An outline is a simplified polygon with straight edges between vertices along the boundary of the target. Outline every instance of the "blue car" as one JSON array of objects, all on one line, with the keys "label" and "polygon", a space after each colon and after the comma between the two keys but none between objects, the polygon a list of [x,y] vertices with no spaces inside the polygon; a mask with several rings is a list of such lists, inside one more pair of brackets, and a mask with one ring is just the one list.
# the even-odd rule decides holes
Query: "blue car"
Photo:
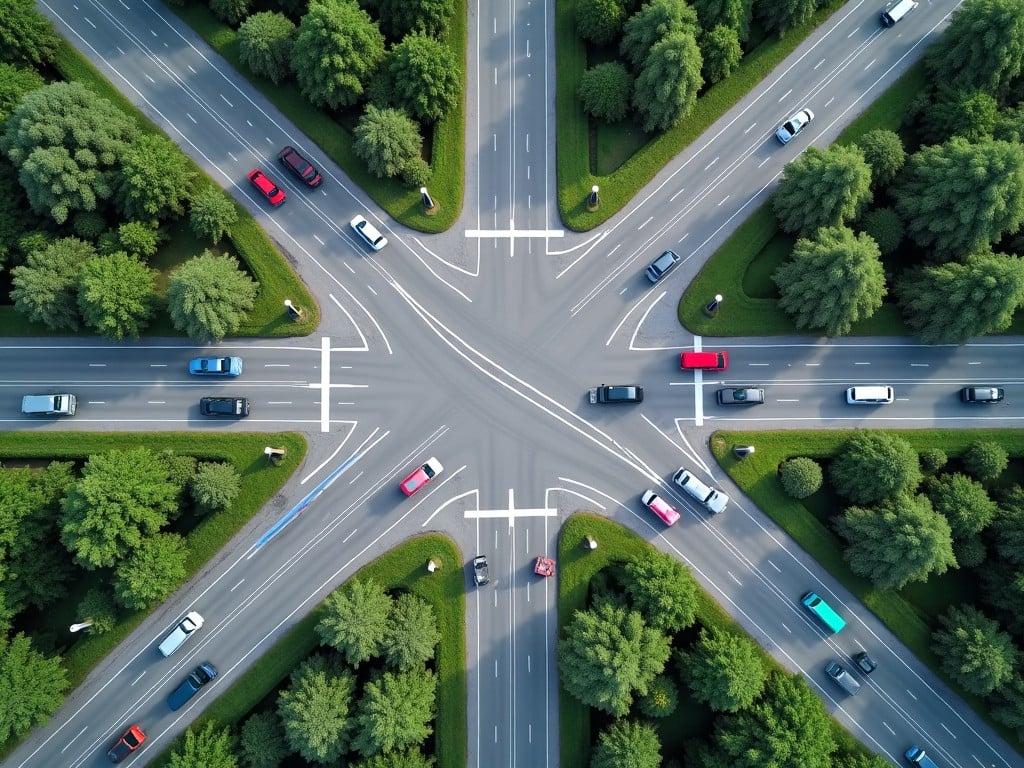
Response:
[{"label": "blue car", "polygon": [[193,358],[189,364],[189,373],[195,375],[209,376],[236,377],[242,373],[243,367],[242,357],[208,357],[206,358]]}]

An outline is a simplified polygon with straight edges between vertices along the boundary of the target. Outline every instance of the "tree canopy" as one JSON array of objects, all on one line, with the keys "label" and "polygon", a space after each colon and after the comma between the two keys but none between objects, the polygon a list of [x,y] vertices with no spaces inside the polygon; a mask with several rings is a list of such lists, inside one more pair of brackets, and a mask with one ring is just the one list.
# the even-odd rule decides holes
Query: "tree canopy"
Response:
[{"label": "tree canopy", "polygon": [[786,165],[777,190],[772,198],[774,211],[780,228],[786,232],[811,235],[820,227],[833,227],[858,218],[871,198],[871,169],[859,148],[855,146],[836,145],[824,150],[810,146],[799,157]]},{"label": "tree canopy", "polygon": [[330,662],[321,654],[315,654],[304,661],[291,675],[290,686],[279,694],[277,707],[289,746],[305,760],[325,764],[333,763],[348,751],[351,731],[353,726],[353,698],[356,682],[351,673]]},{"label": "tree canopy", "polygon": [[857,504],[870,504],[905,490],[913,490],[921,480],[921,475],[917,453],[906,440],[892,433],[870,430],[860,430],[855,432],[843,443],[830,468],[830,476],[838,493]]},{"label": "tree canopy", "polygon": [[657,768],[661,768],[662,762],[660,740],[654,728],[647,724],[626,720],[617,720],[599,735],[597,745],[594,747],[589,768]]},{"label": "tree canopy", "polygon": [[421,667],[434,657],[435,649],[442,638],[432,606],[420,597],[410,593],[403,593],[394,599],[385,625],[381,648],[389,665],[399,670],[409,670],[415,667]]},{"label": "tree canopy", "polygon": [[717,712],[735,712],[748,707],[760,696],[767,680],[768,673],[757,647],[749,637],[743,635],[727,633],[713,627],[701,630],[698,641],[690,651],[678,653],[679,664],[694,697]]},{"label": "tree canopy", "polygon": [[377,11],[377,15],[384,31],[394,39],[399,40],[410,33],[422,33],[439,38],[443,33],[452,16],[454,9],[452,0],[374,0]]},{"label": "tree canopy", "polygon": [[435,714],[436,681],[432,671],[420,668],[401,672],[385,671],[379,678],[366,683],[355,721],[355,732],[351,747],[365,757],[416,746],[426,740],[433,731],[430,724]]},{"label": "tree canopy", "polygon": [[77,307],[78,280],[83,264],[95,255],[95,249],[92,244],[74,237],[57,239],[41,249],[29,251],[24,264],[14,267],[11,271],[13,287],[11,293],[15,308],[33,322],[41,322],[53,330],[76,330],[80,323]]},{"label": "tree canopy", "polygon": [[947,519],[954,537],[964,537],[976,534],[989,525],[998,513],[998,507],[981,484],[961,473],[950,473],[930,479],[927,485],[927,493],[934,509]]},{"label": "tree canopy", "polygon": [[238,760],[234,750],[234,740],[228,727],[218,727],[217,721],[209,720],[203,726],[191,727],[186,731],[184,738],[171,752],[169,764],[170,768],[238,768]]},{"label": "tree canopy", "polygon": [[116,568],[114,583],[115,598],[119,604],[133,610],[141,610],[165,598],[184,581],[187,575],[186,560],[188,553],[184,539],[177,533],[159,533],[143,540]]},{"label": "tree canopy", "polygon": [[641,117],[642,127],[645,132],[663,131],[675,125],[689,113],[696,101],[697,94],[703,85],[702,71],[703,59],[692,32],[672,32],[654,43],[643,63],[634,82],[633,105]]},{"label": "tree canopy", "polygon": [[255,303],[258,287],[254,280],[240,269],[237,259],[229,255],[214,255],[208,250],[177,267],[171,272],[167,292],[168,309],[173,325],[193,339],[206,342],[215,342],[238,330]]},{"label": "tree canopy", "polygon": [[138,257],[120,251],[107,255],[93,257],[83,264],[79,275],[78,294],[78,306],[85,324],[104,338],[119,341],[126,337],[137,340],[148,325],[154,311],[157,298],[155,283],[157,272],[143,263]]},{"label": "tree canopy", "polygon": [[116,201],[123,218],[132,221],[145,221],[153,224],[182,216],[186,211],[185,205],[195,186],[197,174],[191,160],[175,145],[163,135],[145,134],[127,146],[122,154]]},{"label": "tree canopy", "polygon": [[625,17],[625,9],[623,3],[618,0],[577,0],[575,12],[576,26],[580,37],[598,46],[605,46],[613,42],[619,37]]},{"label": "tree canopy", "polygon": [[699,589],[696,582],[690,572],[676,559],[666,553],[654,552],[631,558],[625,566],[625,588],[632,601],[633,608],[641,614],[650,626],[669,632],[675,632],[690,626],[695,622]]},{"label": "tree canopy", "polygon": [[237,36],[239,48],[239,60],[257,76],[269,79],[276,84],[280,84],[291,75],[291,58],[297,27],[287,16],[279,12],[263,11],[247,17],[239,27]]},{"label": "tree canopy", "polygon": [[632,91],[633,79],[626,67],[619,61],[601,63],[588,69],[581,75],[577,93],[585,112],[598,119],[608,122],[616,122],[625,118],[629,108],[629,96]]},{"label": "tree canopy", "polygon": [[686,3],[677,2],[673,0],[652,0],[646,3],[624,23],[620,51],[631,64],[635,72],[641,70],[655,44],[670,35],[681,33],[695,35],[697,31],[698,19],[697,12]]},{"label": "tree canopy", "polygon": [[324,602],[322,616],[317,625],[316,630],[322,642],[338,650],[349,665],[355,667],[381,654],[392,608],[393,601],[380,584],[372,580],[354,579],[330,594]]},{"label": "tree canopy", "polygon": [[60,40],[50,20],[38,11],[33,0],[1,0],[0,5],[0,56],[3,61],[22,67],[32,69],[41,68],[53,61],[60,47]]},{"label": "tree canopy", "polygon": [[34,726],[42,726],[63,702],[63,693],[69,685],[65,671],[58,657],[46,657],[32,648],[31,640],[20,632],[11,637],[0,632],[0,689],[18,694],[0,696],[0,742],[21,738]]},{"label": "tree canopy", "polygon": [[417,124],[403,111],[392,108],[379,108],[372,104],[367,106],[354,131],[353,152],[365,161],[371,173],[380,178],[394,177],[403,174],[414,160],[421,159],[422,139]]},{"label": "tree canopy", "polygon": [[462,72],[459,62],[450,48],[436,39],[421,33],[413,33],[405,37],[398,45],[394,46],[383,62],[392,102],[418,121],[431,123],[441,119],[458,103],[458,98],[463,89]]},{"label": "tree canopy", "polygon": [[966,690],[976,695],[987,695],[996,688],[1010,680],[1016,668],[1018,653],[1009,634],[1000,630],[998,624],[970,605],[950,606],[946,614],[938,617],[942,628],[935,631],[932,636],[932,648],[940,660],[943,670]]}]

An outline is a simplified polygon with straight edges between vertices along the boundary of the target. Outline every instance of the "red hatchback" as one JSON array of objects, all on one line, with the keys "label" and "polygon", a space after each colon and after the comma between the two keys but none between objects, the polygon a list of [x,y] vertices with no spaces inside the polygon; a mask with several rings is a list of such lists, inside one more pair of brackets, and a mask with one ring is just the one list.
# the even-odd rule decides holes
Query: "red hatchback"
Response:
[{"label": "red hatchback", "polygon": [[131,754],[140,748],[145,741],[146,737],[141,728],[136,723],[130,727],[110,749],[107,754],[109,760],[113,763],[119,763]]},{"label": "red hatchback", "polygon": [[268,177],[259,169],[254,169],[248,175],[248,179],[265,198],[275,207],[280,206],[286,200],[286,193],[282,190]]},{"label": "red hatchback", "polygon": [[725,350],[716,352],[685,352],[680,355],[680,367],[684,370],[689,370],[698,369],[716,371],[725,371],[728,367],[728,354]]},{"label": "red hatchback", "polygon": [[679,520],[680,516],[676,509],[669,504],[662,498],[653,491],[648,489],[641,497],[642,503],[658,516],[666,525],[670,526],[675,524]]},{"label": "red hatchback", "polygon": [[431,457],[427,462],[418,468],[405,478],[400,485],[401,491],[407,496],[411,496],[435,477],[442,472],[443,466],[435,457]]}]

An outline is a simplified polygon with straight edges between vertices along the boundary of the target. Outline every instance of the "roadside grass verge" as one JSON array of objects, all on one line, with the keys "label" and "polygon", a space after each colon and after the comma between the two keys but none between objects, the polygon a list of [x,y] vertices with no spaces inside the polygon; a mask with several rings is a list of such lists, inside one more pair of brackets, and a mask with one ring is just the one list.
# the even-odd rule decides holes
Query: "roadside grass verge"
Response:
[{"label": "roadside grass verge", "polygon": [[[688,146],[765,78],[807,37],[843,4],[843,0],[830,0],[804,24],[789,30],[781,40],[772,34],[745,55],[739,67],[729,78],[712,86],[698,98],[694,109],[679,125],[663,133],[653,134],[651,140],[612,173],[595,176],[590,166],[589,121],[576,96],[579,81],[587,66],[586,47],[577,35],[575,22],[576,0],[555,0],[555,47],[557,52],[556,106],[558,201],[561,216],[566,226],[575,231],[587,231],[601,224],[620,210],[673,158]],[[586,209],[586,200],[594,184],[600,187],[601,206],[592,213]]]},{"label": "roadside grass verge", "polygon": [[431,196],[441,208],[435,216],[426,216],[418,189],[412,189],[393,179],[380,179],[369,173],[364,162],[352,150],[354,138],[350,132],[303,97],[293,80],[278,85],[253,75],[240,60],[237,32],[217,19],[206,5],[167,6],[233,66],[239,76],[243,77],[303,132],[367,194],[400,223],[422,232],[432,233],[444,231],[453,225],[461,211],[464,193],[464,172],[466,24],[467,12],[466,0],[456,0],[443,42],[451,48],[462,67],[463,86],[458,102],[451,112],[434,126],[430,165],[432,170],[428,186]]},{"label": "roadside grass verge", "polygon": [[[437,713],[434,735],[438,768],[465,768],[467,736],[466,706],[465,599],[466,581],[462,555],[451,540],[439,534],[428,534],[414,538],[362,568],[352,578],[371,579],[394,591],[406,591],[417,595],[430,603],[438,620],[441,638],[436,657],[437,669]],[[282,684],[295,667],[321,644],[315,629],[323,609],[318,606],[272,647],[265,650],[255,664],[214,701],[192,727],[197,728],[210,719],[222,724],[237,725],[257,705]],[[153,764],[160,766],[170,765],[170,750],[176,745],[176,740]],[[434,574],[428,574],[425,564],[432,559],[441,566]]]},{"label": "roadside grass verge", "polygon": [[[780,462],[798,456],[829,460],[850,436],[850,431],[830,430],[764,432],[720,431],[711,436],[710,447],[720,465],[761,510],[784,529],[797,543],[855,595],[924,663],[947,682],[967,703],[1021,753],[1024,744],[1013,732],[990,718],[983,699],[964,691],[942,672],[938,659],[931,648],[931,633],[937,626],[936,618],[954,603],[976,600],[973,580],[968,574],[955,570],[923,583],[916,583],[898,591],[877,589],[871,582],[853,574],[843,556],[843,543],[823,521],[837,510],[833,503],[824,515],[817,515],[812,511],[816,494],[802,503],[785,494],[776,478]],[[1024,457],[1024,429],[999,429],[939,430],[885,430],[906,439],[918,452],[931,447],[941,449],[951,458],[961,455],[972,442],[983,440],[998,442],[1014,460]],[[757,452],[739,461],[731,452],[734,445],[755,445]]]}]

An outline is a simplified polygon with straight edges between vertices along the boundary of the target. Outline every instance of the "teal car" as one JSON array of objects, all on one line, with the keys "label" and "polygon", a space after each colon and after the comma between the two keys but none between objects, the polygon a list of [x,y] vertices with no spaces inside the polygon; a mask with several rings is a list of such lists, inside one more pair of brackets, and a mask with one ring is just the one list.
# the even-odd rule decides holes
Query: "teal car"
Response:
[{"label": "teal car", "polygon": [[201,357],[192,359],[189,364],[189,373],[193,375],[224,377],[237,377],[242,373],[243,367],[242,357]]}]

